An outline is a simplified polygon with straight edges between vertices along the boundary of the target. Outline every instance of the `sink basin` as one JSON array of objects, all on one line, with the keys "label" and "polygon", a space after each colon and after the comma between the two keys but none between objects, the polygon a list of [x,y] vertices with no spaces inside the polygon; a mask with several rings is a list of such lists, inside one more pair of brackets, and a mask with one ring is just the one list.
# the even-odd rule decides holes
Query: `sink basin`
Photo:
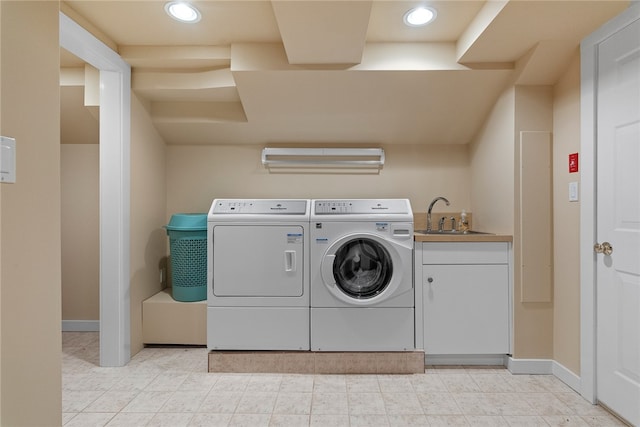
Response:
[{"label": "sink basin", "polygon": [[469,230],[465,231],[453,230],[448,230],[440,231],[434,230],[430,231],[424,230],[415,230],[415,233],[430,235],[489,235],[493,233],[482,232]]}]

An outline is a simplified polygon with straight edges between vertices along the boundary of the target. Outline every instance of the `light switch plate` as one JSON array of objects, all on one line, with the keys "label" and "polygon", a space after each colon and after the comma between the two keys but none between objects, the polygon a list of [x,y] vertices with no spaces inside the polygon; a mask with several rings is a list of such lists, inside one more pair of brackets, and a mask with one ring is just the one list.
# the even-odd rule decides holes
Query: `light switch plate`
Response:
[{"label": "light switch plate", "polygon": [[578,189],[578,182],[570,182],[569,185],[569,201],[571,202],[575,202],[579,200]]},{"label": "light switch plate", "polygon": [[0,136],[0,183],[16,183],[16,140],[10,137]]}]

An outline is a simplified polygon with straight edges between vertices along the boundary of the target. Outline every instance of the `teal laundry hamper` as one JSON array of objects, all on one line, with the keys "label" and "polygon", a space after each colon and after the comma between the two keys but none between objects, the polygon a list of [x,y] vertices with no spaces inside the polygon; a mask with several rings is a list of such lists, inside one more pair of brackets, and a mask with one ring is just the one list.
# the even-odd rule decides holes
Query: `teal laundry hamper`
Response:
[{"label": "teal laundry hamper", "polygon": [[172,290],[173,297],[176,301],[187,302],[207,300],[207,213],[182,213],[174,214],[166,228],[170,243]]}]

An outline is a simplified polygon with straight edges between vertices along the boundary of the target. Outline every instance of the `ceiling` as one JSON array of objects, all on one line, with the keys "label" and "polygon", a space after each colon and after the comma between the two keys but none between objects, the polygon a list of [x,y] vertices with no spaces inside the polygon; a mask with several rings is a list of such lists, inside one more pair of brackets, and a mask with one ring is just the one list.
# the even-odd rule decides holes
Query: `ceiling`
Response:
[{"label": "ceiling", "polygon": [[[472,140],[502,90],[509,84],[553,85],[576,53],[581,39],[628,6],[628,1],[596,0],[545,1],[541,0],[482,1],[282,0],[192,0],[203,16],[198,24],[184,24],[170,18],[164,11],[164,1],[67,0],[61,9],[114,49],[132,66],[132,90],[147,107],[155,126],[168,144],[343,144],[466,144]],[[86,120],[97,121],[92,102],[88,102],[89,115],[82,112],[82,96],[76,88],[83,85],[84,64],[64,51],[61,56],[63,88],[62,105],[62,141],[85,141],[95,124],[79,129],[70,115],[83,114]],[[419,4],[428,4],[437,10],[437,19],[423,29],[404,26],[402,17],[407,10]]]}]

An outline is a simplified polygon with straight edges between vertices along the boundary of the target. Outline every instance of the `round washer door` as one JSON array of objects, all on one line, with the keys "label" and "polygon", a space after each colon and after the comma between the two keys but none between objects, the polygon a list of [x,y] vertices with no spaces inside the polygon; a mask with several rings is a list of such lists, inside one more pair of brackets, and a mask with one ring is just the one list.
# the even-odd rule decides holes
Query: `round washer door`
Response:
[{"label": "round washer door", "polygon": [[400,258],[392,243],[373,234],[358,234],[343,237],[330,246],[322,260],[322,278],[329,291],[342,301],[357,305],[373,305],[387,298],[393,294],[402,278],[402,267]]}]

